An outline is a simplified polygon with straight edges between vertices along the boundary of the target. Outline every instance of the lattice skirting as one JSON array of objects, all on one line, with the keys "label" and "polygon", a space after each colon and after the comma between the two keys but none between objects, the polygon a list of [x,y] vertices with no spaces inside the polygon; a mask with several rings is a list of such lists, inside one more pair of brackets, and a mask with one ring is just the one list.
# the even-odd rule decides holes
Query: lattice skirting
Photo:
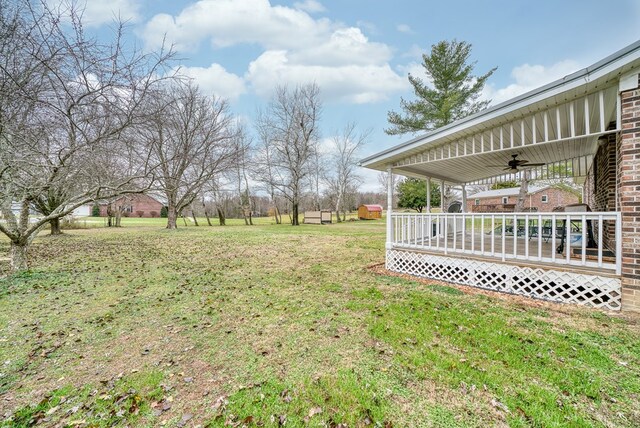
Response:
[{"label": "lattice skirting", "polygon": [[481,288],[558,302],[579,304],[593,307],[620,310],[621,304],[621,286],[619,278],[577,273],[546,268],[534,268],[462,258],[443,256],[400,250],[386,250],[386,268],[391,271]]}]

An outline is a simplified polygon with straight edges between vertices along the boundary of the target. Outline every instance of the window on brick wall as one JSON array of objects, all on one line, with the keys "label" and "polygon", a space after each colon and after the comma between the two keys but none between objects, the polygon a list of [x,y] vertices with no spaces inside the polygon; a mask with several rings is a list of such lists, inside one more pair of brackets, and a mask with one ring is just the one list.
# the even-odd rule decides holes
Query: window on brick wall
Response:
[{"label": "window on brick wall", "polygon": [[508,197],[503,197],[502,199],[502,203],[504,204],[508,204]]},{"label": "window on brick wall", "polygon": [[480,205],[480,199],[475,199],[475,200],[474,202],[476,206]]},{"label": "window on brick wall", "polygon": [[548,195],[542,195],[541,198],[541,202],[544,203],[548,203]]}]

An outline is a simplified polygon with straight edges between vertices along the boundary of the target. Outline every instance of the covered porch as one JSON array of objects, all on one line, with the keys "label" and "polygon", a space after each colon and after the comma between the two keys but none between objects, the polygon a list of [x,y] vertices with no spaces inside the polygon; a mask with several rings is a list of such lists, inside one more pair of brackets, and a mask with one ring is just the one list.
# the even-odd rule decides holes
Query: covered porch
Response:
[{"label": "covered porch", "polygon": [[[626,85],[637,84],[640,64],[640,42],[591,66],[536,90],[364,159],[361,166],[388,172],[386,266],[389,270],[538,298],[611,309],[621,309],[623,265],[623,227],[618,180],[620,170],[618,148],[624,124],[620,95]],[[583,196],[586,207],[550,212],[464,212],[469,188],[505,181],[522,182],[525,173],[531,181],[570,180],[584,187]],[[393,174],[424,179],[427,183],[427,213],[396,213],[392,211]],[[462,213],[448,213],[444,204],[437,214],[429,204],[431,184],[435,181],[443,188],[448,185],[457,188],[462,200]],[[514,156],[525,161],[514,168],[507,167]],[[606,171],[597,168],[604,161],[608,162]],[[602,190],[602,182],[612,185]]]}]

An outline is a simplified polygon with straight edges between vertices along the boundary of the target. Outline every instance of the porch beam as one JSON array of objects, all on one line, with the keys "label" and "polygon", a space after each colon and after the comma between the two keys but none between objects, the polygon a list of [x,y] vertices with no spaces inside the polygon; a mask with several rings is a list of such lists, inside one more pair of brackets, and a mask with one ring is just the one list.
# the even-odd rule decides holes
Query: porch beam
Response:
[{"label": "porch beam", "polygon": [[388,164],[387,171],[387,200],[386,235],[386,249],[392,249],[393,233],[392,217],[393,191],[393,181],[394,183],[392,166]]},{"label": "porch beam", "polygon": [[466,185],[464,184],[462,184],[462,213],[466,213],[467,211],[467,196]]},{"label": "porch beam", "polygon": [[426,211],[431,214],[431,177],[427,177],[426,184]]}]

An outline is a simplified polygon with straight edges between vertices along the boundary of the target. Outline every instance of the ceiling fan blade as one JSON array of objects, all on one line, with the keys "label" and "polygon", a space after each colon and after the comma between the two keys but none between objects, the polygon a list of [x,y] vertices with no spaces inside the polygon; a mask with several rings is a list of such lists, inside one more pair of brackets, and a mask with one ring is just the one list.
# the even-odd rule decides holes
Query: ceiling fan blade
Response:
[{"label": "ceiling fan blade", "polygon": [[502,165],[485,165],[486,167],[499,168],[504,168],[505,166],[505,164],[500,164]]},{"label": "ceiling fan blade", "polygon": [[507,167],[502,169],[505,171],[518,171],[518,169],[517,168],[513,168],[510,166]]},{"label": "ceiling fan blade", "polygon": [[530,167],[542,166],[547,164],[544,163],[526,163],[528,164],[522,166],[529,168]]}]

